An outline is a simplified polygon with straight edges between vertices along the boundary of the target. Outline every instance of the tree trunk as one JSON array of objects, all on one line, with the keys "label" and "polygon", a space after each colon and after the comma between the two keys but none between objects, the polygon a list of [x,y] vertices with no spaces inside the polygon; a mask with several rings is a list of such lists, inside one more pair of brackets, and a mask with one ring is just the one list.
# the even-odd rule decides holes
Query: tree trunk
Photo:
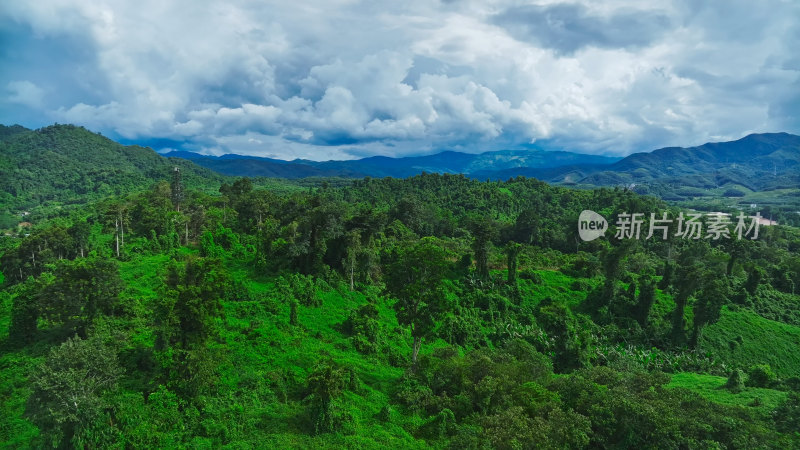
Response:
[{"label": "tree trunk", "polygon": [[421,347],[421,337],[417,336],[413,336],[412,357],[412,366],[416,366],[417,361],[419,352]]},{"label": "tree trunk", "polygon": [[485,248],[481,248],[476,254],[476,264],[477,274],[480,279],[484,280],[488,279],[489,275],[488,262],[488,252]]},{"label": "tree trunk", "polygon": [[697,349],[699,345],[699,342],[702,336],[703,326],[699,324],[695,324],[693,328],[693,332],[689,344],[690,348]]},{"label": "tree trunk", "polygon": [[513,285],[516,283],[517,275],[517,260],[520,250],[519,246],[511,243],[507,250],[507,280],[509,284]]},{"label": "tree trunk", "polygon": [[350,291],[354,291],[354,264],[351,264],[350,267]]},{"label": "tree trunk", "polygon": [[119,221],[115,219],[115,232],[116,252],[116,256],[119,257]]},{"label": "tree trunk", "polygon": [[185,245],[188,246],[189,244],[189,235],[188,226],[188,222],[189,221],[185,222]]},{"label": "tree trunk", "polygon": [[672,323],[672,329],[671,333],[674,344],[679,346],[685,343],[686,334],[684,329],[685,325],[684,313],[687,300],[689,295],[683,292],[679,292],[675,299],[676,306],[673,312]]}]

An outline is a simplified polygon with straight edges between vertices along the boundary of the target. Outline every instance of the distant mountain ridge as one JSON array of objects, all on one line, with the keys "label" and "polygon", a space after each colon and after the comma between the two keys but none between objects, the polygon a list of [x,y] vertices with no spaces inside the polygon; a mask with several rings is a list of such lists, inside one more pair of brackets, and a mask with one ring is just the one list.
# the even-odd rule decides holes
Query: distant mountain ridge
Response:
[{"label": "distant mountain ridge", "polygon": [[460,173],[470,175],[477,172],[525,168],[551,168],[574,164],[594,164],[600,166],[608,165],[620,160],[620,157],[612,157],[574,153],[562,151],[533,150],[505,150],[471,154],[452,151],[447,151],[431,155],[395,158],[383,156],[374,156],[356,160],[334,161],[314,161],[299,159],[288,161],[251,156],[235,155],[225,155],[217,157],[182,151],[174,151],[163,155],[188,159],[200,165],[227,175],[242,176],[275,176],[287,178],[299,178],[308,176],[377,177],[409,177],[423,172],[436,173]]},{"label": "distant mountain ridge", "polygon": [[556,171],[545,177],[539,177],[546,181],[559,183],[570,182],[592,185],[601,185],[653,183],[682,184],[698,187],[710,187],[729,183],[738,184],[753,190],[765,190],[800,187],[800,136],[784,133],[750,134],[736,141],[703,144],[692,148],[668,147],[645,153],[635,153],[611,165],[585,167],[580,180],[566,180],[564,171]]},{"label": "distant mountain ridge", "polygon": [[635,153],[623,158],[616,158],[557,151],[531,150],[510,150],[471,154],[450,151],[424,156],[395,158],[376,156],[357,160],[320,162],[304,160],[285,161],[274,159],[235,155],[214,157],[185,152],[173,152],[166,155],[189,159],[200,165],[224,174],[238,176],[265,176],[291,178],[300,178],[310,176],[371,177],[409,177],[423,172],[440,173],[459,173],[479,179],[503,180],[519,176],[534,177],[551,183],[573,185],[602,186],[625,185],[659,185],[710,188],[728,184],[738,185],[754,191],[800,187],[800,136],[784,133],[750,134],[736,141],[712,143],[694,147],[667,147],[648,152]]},{"label": "distant mountain ridge", "polygon": [[659,149],[648,153],[635,153],[608,167],[609,171],[632,173],[639,177],[646,176],[654,178],[701,173],[743,165],[756,170],[780,172],[797,169],[800,164],[800,136],[783,133],[767,133],[763,134],[752,134],[735,141],[716,143],[709,143],[692,148],[671,147]]},{"label": "distant mountain ridge", "polygon": [[518,176],[533,177],[550,183],[588,187],[624,185],[640,192],[677,200],[695,197],[702,191],[732,189],[731,195],[738,196],[736,190],[765,191],[800,188],[800,136],[784,133],[752,134],[736,141],[706,144],[691,148],[671,147],[615,158],[557,151],[531,150],[510,150],[471,154],[450,151],[424,156],[394,158],[379,156],[347,161],[280,160],[239,155],[207,156],[189,152],[171,152],[161,156],[151,149],[137,146],[125,146],[84,128],[71,125],[55,125],[32,131],[20,126],[0,126],[0,207],[30,207],[47,202],[59,204],[76,203],[139,189],[156,181],[169,180],[171,167],[180,166],[185,180],[215,190],[224,179],[222,175],[297,179],[308,177],[409,177],[423,172],[460,173],[478,179],[504,180]]}]

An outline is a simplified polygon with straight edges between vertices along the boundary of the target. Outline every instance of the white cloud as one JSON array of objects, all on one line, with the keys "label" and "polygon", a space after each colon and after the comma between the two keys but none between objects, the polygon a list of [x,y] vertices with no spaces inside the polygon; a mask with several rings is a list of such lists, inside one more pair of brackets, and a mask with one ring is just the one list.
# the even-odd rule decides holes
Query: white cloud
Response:
[{"label": "white cloud", "polygon": [[32,108],[41,108],[45,93],[44,90],[33,83],[24,79],[23,81],[14,81],[8,82],[6,89],[8,96],[7,100],[12,103],[16,103],[22,105]]},{"label": "white cloud", "polygon": [[[669,145],[692,145],[715,139],[733,139],[758,130],[800,132],[798,92],[800,69],[795,49],[800,45],[800,4],[775,0],[755,4],[738,0],[703,3],[675,0],[651,7],[635,1],[579,2],[544,1],[522,6],[515,1],[405,2],[314,1],[310,2],[201,2],[148,0],[134,4],[100,0],[44,0],[35,2],[13,2],[0,9],[0,24],[20,31],[18,53],[6,53],[0,85],[6,85],[7,99],[0,104],[0,122],[15,122],[20,104],[39,113],[38,127],[54,118],[132,140],[162,139],[187,142],[185,147],[214,153],[231,152],[320,159],[345,158],[375,154],[400,155],[451,149],[473,152],[519,146],[534,141],[546,146],[596,153],[622,154]],[[62,53],[82,42],[79,64],[68,64],[41,49],[58,42]],[[36,50],[34,64],[20,55]]]}]

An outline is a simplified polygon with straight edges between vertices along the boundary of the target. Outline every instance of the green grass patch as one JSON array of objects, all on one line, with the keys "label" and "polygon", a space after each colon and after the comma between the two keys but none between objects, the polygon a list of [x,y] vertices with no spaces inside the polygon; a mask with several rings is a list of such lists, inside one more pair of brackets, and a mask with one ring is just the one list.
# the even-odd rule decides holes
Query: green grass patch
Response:
[{"label": "green grass patch", "polygon": [[522,278],[518,279],[518,284],[523,302],[530,304],[532,306],[538,305],[544,299],[550,297],[555,301],[565,303],[571,307],[575,307],[585,300],[587,293],[594,289],[599,282],[597,279],[590,279],[576,278],[566,275],[559,271],[543,270],[530,271],[538,276],[541,282]]},{"label": "green grass patch", "polygon": [[778,406],[786,397],[787,393],[772,389],[748,387],[738,393],[734,393],[723,387],[728,379],[724,377],[709,375],[683,372],[674,374],[670,382],[667,386],[673,388],[679,387],[688,389],[699,394],[710,401],[725,405],[753,408],[764,414],[768,414]]},{"label": "green grass patch", "polygon": [[704,332],[701,342],[702,349],[711,351],[728,365],[746,369],[757,364],[769,364],[779,377],[800,376],[800,327],[766,319],[750,311],[742,310],[733,312],[725,308],[719,321],[715,324],[708,326]]}]

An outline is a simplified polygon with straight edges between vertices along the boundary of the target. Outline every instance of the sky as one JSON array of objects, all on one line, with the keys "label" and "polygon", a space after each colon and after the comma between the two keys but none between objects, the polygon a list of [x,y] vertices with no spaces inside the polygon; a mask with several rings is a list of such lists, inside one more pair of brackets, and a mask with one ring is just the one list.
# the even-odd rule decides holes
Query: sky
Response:
[{"label": "sky", "polygon": [[736,139],[755,132],[800,132],[800,2],[791,0],[643,1],[402,1],[260,1],[144,0],[124,2],[101,0],[4,1],[0,6],[0,123],[39,128],[56,122],[80,125],[126,143],[146,144],[158,150],[180,149],[209,154],[235,153],[286,159],[351,159],[374,155],[409,156],[452,150],[475,153],[503,149],[541,148],[620,156],[667,146],[685,146]]}]

